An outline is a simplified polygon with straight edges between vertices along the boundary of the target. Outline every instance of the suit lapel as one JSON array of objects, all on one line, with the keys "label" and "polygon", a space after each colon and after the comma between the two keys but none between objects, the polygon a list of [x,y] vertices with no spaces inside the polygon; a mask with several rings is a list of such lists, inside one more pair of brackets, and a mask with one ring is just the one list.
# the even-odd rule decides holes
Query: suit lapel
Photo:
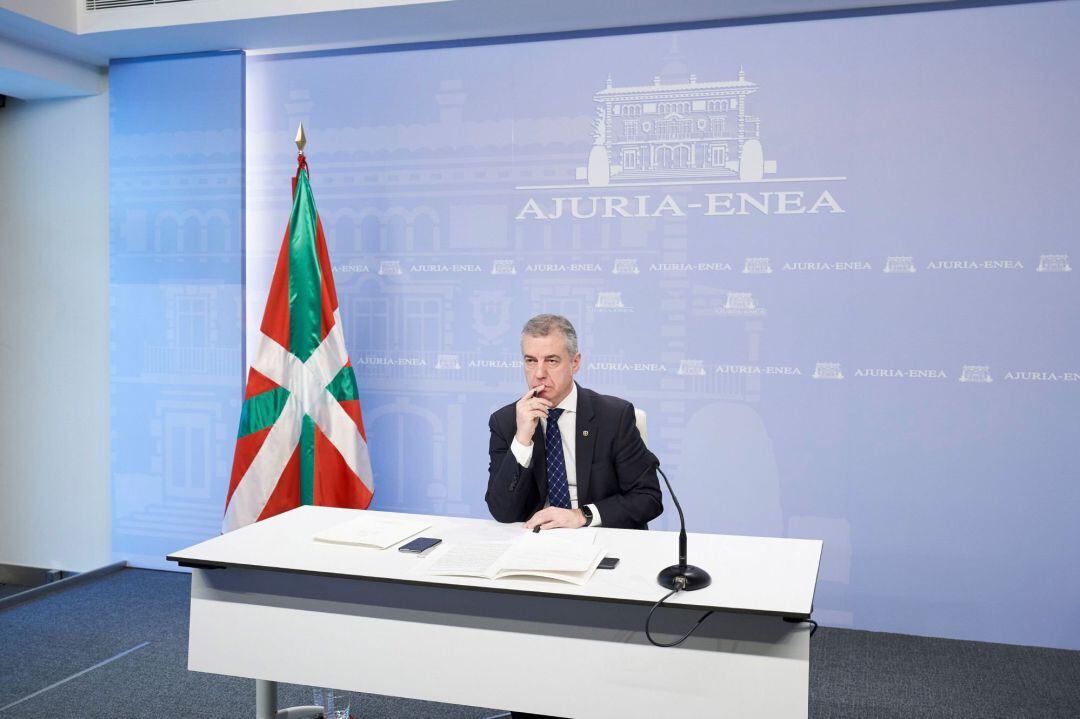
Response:
[{"label": "suit lapel", "polygon": [[592,464],[593,450],[597,435],[596,429],[597,425],[593,410],[590,392],[579,385],[578,389],[576,430],[574,439],[575,443],[577,493],[578,505],[589,504],[591,497],[589,493],[590,473]]}]

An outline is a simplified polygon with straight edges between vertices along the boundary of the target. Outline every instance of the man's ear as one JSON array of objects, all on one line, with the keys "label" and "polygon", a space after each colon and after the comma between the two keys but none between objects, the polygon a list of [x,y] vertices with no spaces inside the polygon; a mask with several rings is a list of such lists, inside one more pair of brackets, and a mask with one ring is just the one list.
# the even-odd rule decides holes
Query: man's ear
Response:
[{"label": "man's ear", "polygon": [[572,361],[572,374],[576,374],[580,368],[581,358],[581,352],[577,352]]}]

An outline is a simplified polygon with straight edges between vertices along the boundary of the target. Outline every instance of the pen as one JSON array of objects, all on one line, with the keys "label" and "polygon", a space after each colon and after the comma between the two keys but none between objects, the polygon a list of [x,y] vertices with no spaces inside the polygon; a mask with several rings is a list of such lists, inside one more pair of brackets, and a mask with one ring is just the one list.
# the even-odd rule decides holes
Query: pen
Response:
[{"label": "pen", "polygon": [[534,534],[535,533],[539,533],[541,529],[542,528],[538,525],[532,530]]}]

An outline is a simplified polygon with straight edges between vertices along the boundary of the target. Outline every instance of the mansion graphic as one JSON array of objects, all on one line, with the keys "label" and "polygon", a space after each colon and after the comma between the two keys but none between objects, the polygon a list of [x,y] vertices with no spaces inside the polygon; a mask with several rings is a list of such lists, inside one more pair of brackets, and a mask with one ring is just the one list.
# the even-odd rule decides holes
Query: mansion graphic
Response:
[{"label": "mansion graphic", "polygon": [[578,168],[577,178],[593,186],[642,181],[735,179],[752,182],[776,171],[776,162],[765,160],[760,139],[760,119],[747,113],[747,98],[758,90],[758,85],[747,80],[744,70],[740,67],[737,80],[700,83],[693,73],[668,82],[658,74],[651,85],[615,87],[609,75],[605,88],[593,96],[598,105],[594,125],[594,144],[589,153],[587,166]]}]

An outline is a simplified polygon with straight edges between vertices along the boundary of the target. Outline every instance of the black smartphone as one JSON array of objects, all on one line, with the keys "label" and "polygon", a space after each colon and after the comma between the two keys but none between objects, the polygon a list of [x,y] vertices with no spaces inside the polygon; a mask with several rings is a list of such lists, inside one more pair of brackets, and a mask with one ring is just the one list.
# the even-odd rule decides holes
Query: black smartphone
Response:
[{"label": "black smartphone", "polygon": [[442,539],[437,538],[419,537],[399,547],[399,551],[403,552],[420,554],[428,550],[442,542]]},{"label": "black smartphone", "polygon": [[599,569],[614,569],[619,563],[620,559],[616,557],[604,557],[601,561],[598,566]]}]

